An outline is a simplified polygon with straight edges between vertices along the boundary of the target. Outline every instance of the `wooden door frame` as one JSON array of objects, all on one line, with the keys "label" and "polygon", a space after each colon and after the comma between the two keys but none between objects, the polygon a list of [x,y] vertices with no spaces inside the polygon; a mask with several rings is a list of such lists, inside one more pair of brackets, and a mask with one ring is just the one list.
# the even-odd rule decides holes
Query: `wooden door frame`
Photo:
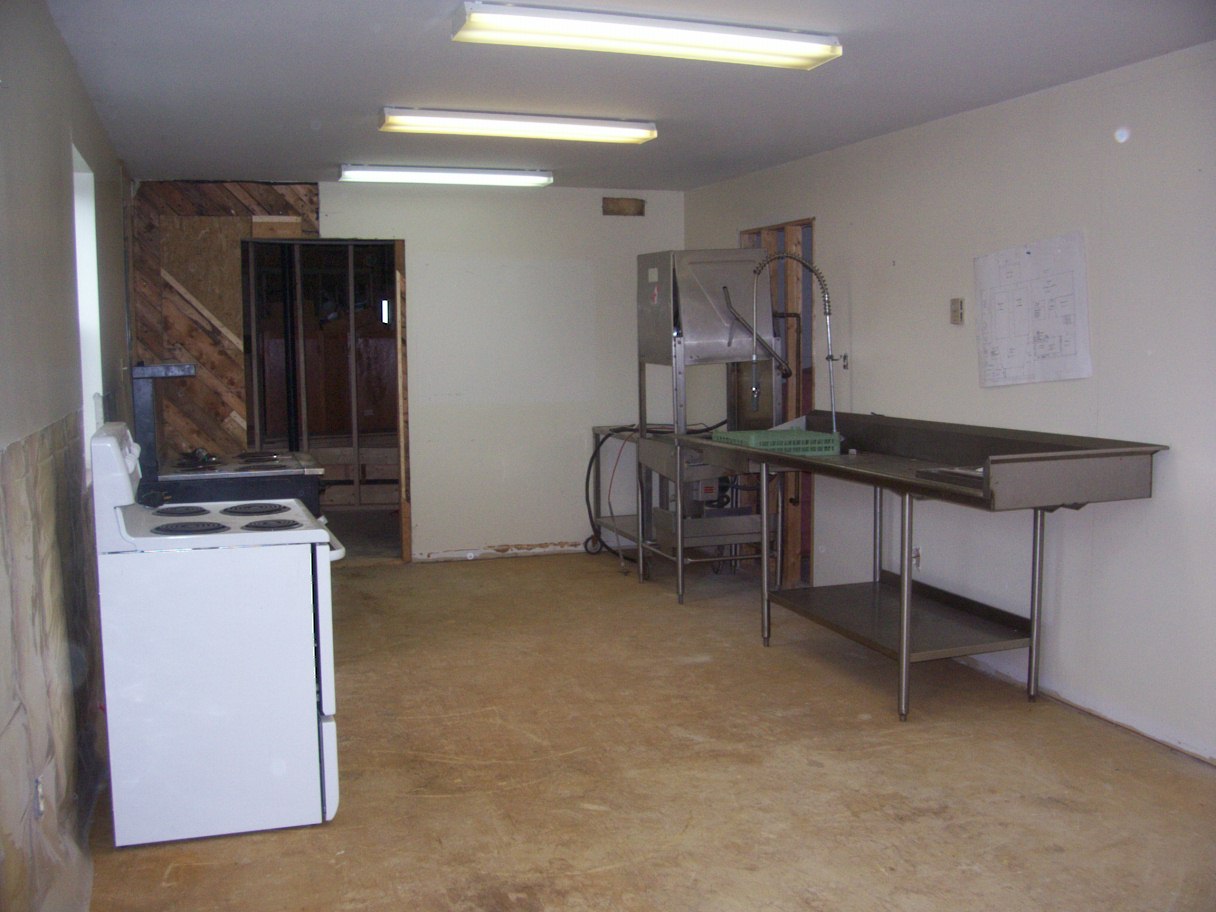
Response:
[{"label": "wooden door frame", "polygon": [[399,499],[401,558],[403,562],[412,562],[412,529],[410,479],[408,384],[407,357],[405,248],[403,239],[393,241],[396,294],[396,314],[398,333],[397,369],[398,399]]},{"label": "wooden door frame", "polygon": [[[396,325],[397,438],[399,462],[399,531],[402,561],[412,561],[412,531],[408,415],[408,379],[406,355],[406,297],[404,240],[398,239],[387,241],[370,239],[310,238],[246,238],[248,246],[248,269],[246,293],[246,330],[249,335],[246,391],[254,398],[247,405],[250,433],[260,432],[260,421],[253,410],[257,408],[258,368],[256,349],[256,320],[253,302],[254,298],[252,256],[253,245],[257,243],[277,243],[291,246],[297,259],[294,271],[298,281],[301,272],[298,261],[299,251],[306,245],[342,245],[351,249],[361,243],[391,243],[393,252],[394,310]],[[298,293],[295,295],[297,308],[301,297]]]}]

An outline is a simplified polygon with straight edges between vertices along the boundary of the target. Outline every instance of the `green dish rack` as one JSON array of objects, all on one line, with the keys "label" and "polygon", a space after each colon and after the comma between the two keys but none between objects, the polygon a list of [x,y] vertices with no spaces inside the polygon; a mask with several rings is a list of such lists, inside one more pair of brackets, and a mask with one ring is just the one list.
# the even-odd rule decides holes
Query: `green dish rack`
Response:
[{"label": "green dish rack", "polygon": [[840,455],[840,435],[832,433],[785,429],[777,430],[714,431],[711,436],[714,441],[736,445],[780,452],[788,454],[809,456],[820,455]]}]

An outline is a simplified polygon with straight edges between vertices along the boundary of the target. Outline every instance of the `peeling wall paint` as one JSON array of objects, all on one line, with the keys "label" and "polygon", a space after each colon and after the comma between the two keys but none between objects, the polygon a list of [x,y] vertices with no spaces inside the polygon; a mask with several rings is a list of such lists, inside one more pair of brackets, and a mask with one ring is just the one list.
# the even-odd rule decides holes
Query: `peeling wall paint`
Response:
[{"label": "peeling wall paint", "polygon": [[0,451],[0,910],[23,910],[87,908],[92,869],[87,854],[87,830],[101,775],[96,733],[101,684],[98,656],[91,513],[84,492],[80,416],[78,412]]},{"label": "peeling wall paint", "polygon": [[521,556],[529,556],[564,553],[574,553],[584,550],[580,542],[561,542],[530,544],[507,544],[470,549],[431,552],[421,555],[416,555],[414,559],[422,561],[446,561],[469,560]]}]

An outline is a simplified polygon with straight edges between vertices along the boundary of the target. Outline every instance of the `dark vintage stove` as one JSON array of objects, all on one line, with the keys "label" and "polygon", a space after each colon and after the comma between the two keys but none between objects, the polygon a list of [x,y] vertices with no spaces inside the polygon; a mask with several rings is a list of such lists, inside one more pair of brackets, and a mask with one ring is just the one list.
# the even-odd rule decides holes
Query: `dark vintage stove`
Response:
[{"label": "dark vintage stove", "polygon": [[309,454],[297,452],[249,451],[230,457],[215,456],[202,449],[162,459],[157,431],[158,409],[155,382],[161,380],[196,376],[196,366],[187,362],[149,365],[140,364],[132,368],[134,439],[141,447],[139,458],[142,473],[137,496],[139,503],[146,506],[159,506],[169,503],[280,499],[299,499],[317,517],[321,516],[320,492],[323,470]]},{"label": "dark vintage stove", "polygon": [[138,498],[140,503],[151,506],[180,503],[292,498],[301,500],[316,517],[321,515],[320,492],[323,469],[307,453],[258,451],[242,453],[232,457],[218,457],[199,449],[174,460],[162,460],[157,477],[140,481]]}]

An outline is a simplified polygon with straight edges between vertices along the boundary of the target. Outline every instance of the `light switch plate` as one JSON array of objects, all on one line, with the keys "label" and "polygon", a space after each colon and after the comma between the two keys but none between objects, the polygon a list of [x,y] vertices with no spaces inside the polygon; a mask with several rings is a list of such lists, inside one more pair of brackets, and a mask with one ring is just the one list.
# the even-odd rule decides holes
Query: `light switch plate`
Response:
[{"label": "light switch plate", "polygon": [[960,325],[964,323],[964,299],[960,297],[950,299],[950,323],[956,325]]}]

